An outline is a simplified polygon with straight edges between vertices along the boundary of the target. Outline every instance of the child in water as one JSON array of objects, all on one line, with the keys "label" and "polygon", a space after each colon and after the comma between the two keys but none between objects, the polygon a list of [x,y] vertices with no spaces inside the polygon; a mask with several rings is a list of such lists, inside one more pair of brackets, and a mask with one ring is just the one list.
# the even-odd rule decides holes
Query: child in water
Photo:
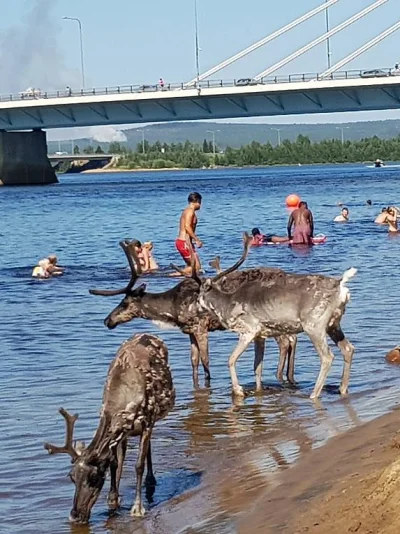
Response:
[{"label": "child in water", "polygon": [[153,242],[152,241],[148,241],[143,244],[143,248],[147,250],[148,256],[149,271],[150,270],[156,270],[160,267],[159,266],[155,260],[152,252],[154,248]]}]

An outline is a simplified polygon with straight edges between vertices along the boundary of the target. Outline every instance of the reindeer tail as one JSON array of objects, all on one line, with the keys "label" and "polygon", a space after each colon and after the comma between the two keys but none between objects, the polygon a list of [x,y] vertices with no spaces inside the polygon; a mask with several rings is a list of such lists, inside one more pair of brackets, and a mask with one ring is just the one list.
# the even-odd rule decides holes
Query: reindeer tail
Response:
[{"label": "reindeer tail", "polygon": [[341,285],[342,287],[351,279],[357,274],[357,269],[353,267],[344,272],[342,277],[341,280]]}]

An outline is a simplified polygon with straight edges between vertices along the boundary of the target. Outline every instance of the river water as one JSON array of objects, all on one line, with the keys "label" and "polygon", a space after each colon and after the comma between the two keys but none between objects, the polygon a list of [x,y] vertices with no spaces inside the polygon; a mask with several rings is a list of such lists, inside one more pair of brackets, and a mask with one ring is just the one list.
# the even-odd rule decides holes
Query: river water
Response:
[{"label": "river water", "polygon": [[[272,484],[275,474],[336,433],[387,412],[396,404],[400,388],[400,370],[385,364],[384,354],[399,342],[400,318],[396,316],[400,294],[397,272],[400,240],[372,222],[382,206],[400,201],[400,168],[374,169],[358,166],[349,166],[76,175],[61,177],[60,184],[43,187],[0,188],[2,252],[0,271],[2,332],[1,337],[2,356],[0,396],[0,531],[9,533],[102,532],[118,533],[235,532],[235,521],[247,497],[253,498],[266,484]],[[356,348],[348,398],[342,399],[330,388],[323,392],[321,405],[315,406],[308,398],[319,369],[319,360],[306,337],[299,339],[296,368],[297,390],[280,387],[274,377],[278,358],[276,343],[268,341],[264,373],[265,395],[253,396],[252,350],[241,357],[238,367],[240,381],[250,393],[242,404],[232,405],[227,359],[237,337],[228,333],[211,334],[212,388],[193,391],[188,339],[178,331],[160,331],[151,322],[137,321],[108,332],[102,321],[120,299],[89,296],[90,287],[112,288],[124,285],[128,273],[118,241],[122,238],[152,239],[155,244],[154,255],[162,266],[180,261],[174,247],[179,215],[191,190],[201,191],[204,200],[198,230],[204,245],[201,255],[204,267],[218,253],[227,266],[241,254],[241,232],[258,225],[263,232],[284,235],[288,213],[283,203],[287,194],[295,192],[307,200],[316,220],[316,232],[328,235],[328,242],[302,254],[285,246],[262,247],[252,251],[246,265],[278,266],[290,271],[324,273],[338,276],[351,265],[360,270],[350,285],[352,297],[343,322],[344,330]],[[90,527],[77,529],[67,523],[74,487],[68,479],[69,458],[47,455],[42,442],[63,443],[65,426],[57,411],[60,406],[80,414],[75,437],[89,442],[97,425],[103,386],[109,364],[121,342],[135,332],[158,333],[168,344],[177,398],[173,412],[155,428],[153,444],[155,471],[158,482],[154,495],[144,502],[149,511],[144,520],[131,519],[128,512],[134,498],[136,443],[131,443],[121,488],[124,503],[119,514],[109,519],[105,503],[106,487],[93,511]],[[53,251],[68,269],[62,278],[40,282],[29,278],[34,262]],[[350,207],[351,223],[344,225],[331,223],[340,200]],[[177,282],[165,277],[154,277],[147,280],[149,290],[160,291]],[[338,385],[343,361],[338,353],[328,380],[329,385]]]}]

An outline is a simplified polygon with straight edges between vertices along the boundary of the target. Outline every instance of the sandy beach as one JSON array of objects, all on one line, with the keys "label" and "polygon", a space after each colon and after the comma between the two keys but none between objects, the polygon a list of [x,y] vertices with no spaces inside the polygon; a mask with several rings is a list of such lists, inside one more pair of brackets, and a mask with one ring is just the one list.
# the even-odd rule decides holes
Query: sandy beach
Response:
[{"label": "sandy beach", "polygon": [[238,532],[247,534],[284,532],[290,534],[310,533],[317,534],[357,533],[362,534],[392,534],[400,532],[400,517],[398,511],[398,506],[400,495],[400,452],[399,409],[391,413],[330,440],[325,446],[311,452],[291,469],[287,470],[281,474],[276,487],[263,493],[249,512],[242,516]]}]

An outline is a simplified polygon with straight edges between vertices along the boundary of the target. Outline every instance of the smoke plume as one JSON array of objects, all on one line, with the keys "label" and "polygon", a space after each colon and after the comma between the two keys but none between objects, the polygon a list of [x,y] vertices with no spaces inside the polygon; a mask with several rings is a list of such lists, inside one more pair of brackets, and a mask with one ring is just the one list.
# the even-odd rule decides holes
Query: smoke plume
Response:
[{"label": "smoke plume", "polygon": [[94,141],[106,143],[115,142],[126,142],[127,138],[125,134],[121,131],[111,126],[98,126],[94,127],[89,127],[89,137],[92,137]]},{"label": "smoke plume", "polygon": [[58,43],[59,26],[52,14],[59,0],[29,0],[26,4],[26,15],[22,18],[20,23],[0,33],[0,93],[14,93],[22,91],[29,87],[39,88],[43,91],[58,89],[63,89],[67,86],[80,86],[79,70],[66,69],[64,58]]}]

